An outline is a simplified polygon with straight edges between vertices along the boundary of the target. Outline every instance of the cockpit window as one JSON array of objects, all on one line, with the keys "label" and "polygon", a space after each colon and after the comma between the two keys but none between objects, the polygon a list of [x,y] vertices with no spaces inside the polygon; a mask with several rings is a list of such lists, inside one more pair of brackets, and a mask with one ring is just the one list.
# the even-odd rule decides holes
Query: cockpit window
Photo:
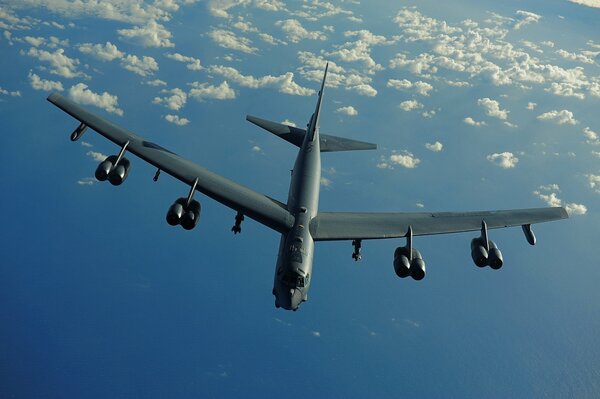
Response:
[{"label": "cockpit window", "polygon": [[282,280],[284,284],[290,287],[297,288],[305,288],[308,283],[309,279],[308,275],[305,277],[301,275],[291,271],[287,271],[284,275]]}]

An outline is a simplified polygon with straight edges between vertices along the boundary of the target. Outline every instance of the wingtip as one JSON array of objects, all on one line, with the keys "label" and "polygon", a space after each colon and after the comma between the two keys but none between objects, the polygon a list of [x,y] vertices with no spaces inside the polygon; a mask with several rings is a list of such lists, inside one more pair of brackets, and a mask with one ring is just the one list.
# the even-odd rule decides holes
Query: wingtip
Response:
[{"label": "wingtip", "polygon": [[47,101],[52,102],[54,102],[56,99],[61,97],[61,95],[57,92],[53,92],[55,93],[51,93],[47,98]]}]

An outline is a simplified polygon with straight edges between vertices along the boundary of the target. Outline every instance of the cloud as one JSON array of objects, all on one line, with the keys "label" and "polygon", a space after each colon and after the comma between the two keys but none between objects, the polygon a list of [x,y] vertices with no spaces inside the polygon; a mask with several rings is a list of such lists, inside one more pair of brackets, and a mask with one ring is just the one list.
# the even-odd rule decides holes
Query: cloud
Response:
[{"label": "cloud", "polygon": [[568,0],[569,2],[577,4],[582,5],[593,8],[600,8],[600,0]]},{"label": "cloud", "polygon": [[585,127],[583,130],[585,136],[587,140],[585,141],[589,144],[596,145],[600,145],[600,140],[598,134],[590,129],[589,127]]},{"label": "cloud", "polygon": [[143,55],[141,59],[134,55],[128,55],[122,59],[121,64],[122,67],[137,74],[141,76],[146,76],[154,74],[154,72],[158,71],[159,67],[156,61],[153,57]]},{"label": "cloud", "polygon": [[297,43],[304,39],[311,40],[326,40],[326,36],[323,32],[310,30],[305,29],[299,21],[295,19],[289,19],[285,20],[276,21],[275,26],[280,27],[285,34],[287,39],[293,43]]},{"label": "cloud", "polygon": [[121,29],[117,31],[121,39],[135,43],[145,47],[174,47],[174,44],[170,40],[172,35],[165,27],[154,20],[150,20],[146,25],[142,27],[136,26],[131,29]]},{"label": "cloud", "polygon": [[86,177],[88,178],[84,178],[77,180],[77,184],[83,186],[90,186],[94,184],[98,181],[95,178],[91,177]]},{"label": "cloud", "polygon": [[166,54],[167,58],[172,59],[176,61],[186,63],[186,68],[191,69],[189,70],[197,71],[202,70],[202,67],[199,59],[193,57],[187,56],[178,53],[170,54],[172,53],[168,53]]},{"label": "cloud", "polygon": [[514,29],[517,30],[526,25],[529,24],[538,22],[542,17],[540,15],[530,12],[521,10],[517,10],[518,21],[514,24]]},{"label": "cloud", "polygon": [[382,168],[393,169],[393,165],[398,165],[410,169],[416,168],[421,161],[417,158],[411,153],[407,151],[404,151],[400,154],[391,154],[387,160],[383,156],[377,167]]},{"label": "cloud", "polygon": [[320,185],[327,188],[331,187],[332,183],[333,183],[332,180],[331,180],[327,178],[322,176],[320,179]]},{"label": "cloud", "polygon": [[469,125],[478,127],[483,126],[484,126],[487,124],[483,121],[476,121],[471,117],[467,117],[463,119],[463,122]]},{"label": "cloud", "polygon": [[58,81],[54,81],[42,79],[37,75],[30,70],[28,76],[30,80],[30,83],[33,89],[37,90],[48,91],[63,91],[64,89],[62,83]]},{"label": "cloud", "polygon": [[415,100],[408,100],[400,103],[399,106],[403,111],[409,112],[416,109],[420,109],[423,108],[423,104]]},{"label": "cloud", "polygon": [[[144,24],[155,20],[168,21],[171,17],[171,12],[179,10],[179,4],[170,0],[165,0],[155,1],[150,4],[143,0],[106,0],[100,1],[96,0],[74,1],[52,0],[18,0],[19,6],[35,7],[39,7],[70,18],[82,16],[86,16],[115,21],[139,24]],[[182,4],[190,4],[190,1],[183,1]]]},{"label": "cloud", "polygon": [[555,123],[560,125],[565,124],[569,124],[574,125],[579,123],[574,117],[572,112],[564,109],[559,111],[555,110],[550,111],[537,116],[538,120],[546,121]]},{"label": "cloud", "polygon": [[85,43],[78,46],[78,50],[83,53],[89,54],[98,59],[104,61],[111,61],[117,58],[122,58],[125,54],[118,50],[117,46],[108,41],[104,45],[98,44]]},{"label": "cloud", "polygon": [[88,86],[82,83],[72,86],[69,90],[69,96],[75,101],[84,105],[92,105],[105,110],[110,113],[113,113],[122,116],[124,112],[118,106],[118,97],[107,92],[100,94],[95,93],[88,89]]},{"label": "cloud", "polygon": [[250,39],[243,37],[238,37],[232,32],[227,30],[221,29],[214,29],[208,33],[209,37],[218,45],[221,47],[239,51],[246,53],[255,53],[259,50],[257,48],[251,46],[252,42]]},{"label": "cloud", "polygon": [[159,79],[155,79],[153,80],[144,82],[144,84],[151,86],[157,87],[158,86],[165,86],[166,84],[167,83]]},{"label": "cloud", "polygon": [[155,97],[152,102],[155,104],[161,104],[168,108],[172,110],[178,111],[186,104],[187,98],[187,94],[182,90],[178,88],[176,88],[169,90],[165,89],[161,90],[161,93],[166,94],[170,94],[170,96],[162,97]]},{"label": "cloud", "polygon": [[94,151],[89,151],[85,154],[90,157],[95,161],[100,162],[101,162],[105,160],[108,156],[102,153]]},{"label": "cloud", "polygon": [[280,123],[285,124],[289,126],[295,127],[297,126],[295,122],[294,122],[290,120],[286,119]]},{"label": "cloud", "polygon": [[320,337],[321,335],[322,334],[318,331],[311,331],[311,334],[316,337]]},{"label": "cloud", "polygon": [[435,152],[441,152],[443,149],[443,144],[438,141],[434,142],[436,143],[426,143],[425,146],[428,150]]},{"label": "cloud", "polygon": [[534,110],[536,108],[537,104],[537,103],[532,102],[528,102],[526,109],[530,110]]},{"label": "cloud", "polygon": [[500,105],[499,105],[498,101],[487,98],[483,98],[478,100],[478,105],[485,109],[487,115],[493,117],[503,120],[506,120],[508,115],[509,111],[500,109]]},{"label": "cloud", "polygon": [[184,126],[190,123],[190,122],[187,118],[183,118],[176,115],[168,114],[164,116],[164,119],[171,123],[172,123],[179,126]]},{"label": "cloud", "polygon": [[564,206],[568,214],[572,216],[577,215],[583,215],[587,213],[587,208],[584,204],[570,203],[563,204],[563,201],[559,198],[558,198],[556,193],[552,192],[548,194],[541,193],[541,192],[537,190],[532,193],[543,201],[549,206],[554,207]]},{"label": "cloud", "polygon": [[344,32],[344,37],[353,39],[341,45],[335,45],[337,49],[325,54],[331,57],[335,57],[344,62],[358,62],[362,63],[364,73],[371,75],[379,71],[384,69],[382,65],[378,64],[371,56],[372,47],[378,45],[389,45],[395,43],[398,37],[389,40],[385,37],[380,35],[376,35],[365,29],[354,31],[348,31]]},{"label": "cloud", "polygon": [[77,67],[79,64],[79,59],[70,58],[64,54],[64,49],[58,49],[52,53],[45,50],[40,50],[32,46],[26,54],[31,57],[36,58],[41,61],[48,62],[51,67],[49,72],[66,78],[87,77],[84,73],[77,71]]},{"label": "cloud", "polygon": [[192,88],[189,92],[189,96],[194,98],[199,101],[203,101],[205,99],[211,99],[222,100],[235,99],[236,95],[235,91],[228,85],[227,81],[223,81],[219,86],[215,86],[204,83],[194,82],[191,84]]},{"label": "cloud", "polygon": [[506,169],[515,168],[519,160],[513,153],[509,152],[504,152],[502,153],[497,153],[491,154],[486,157],[487,160],[502,168]]},{"label": "cloud", "polygon": [[420,81],[415,82],[414,84],[410,81],[406,79],[399,80],[393,79],[389,79],[386,86],[400,90],[408,90],[414,88],[417,93],[423,96],[429,96],[429,91],[433,90],[433,86],[426,82]]},{"label": "cloud", "polygon": [[277,88],[279,92],[286,94],[305,96],[314,94],[316,90],[302,87],[293,81],[294,75],[291,71],[278,76],[267,75],[258,78],[250,75],[242,75],[239,71],[232,67],[218,66],[211,66],[208,70],[212,73],[218,74],[227,78],[241,86],[254,89],[266,87],[272,87]]},{"label": "cloud", "polygon": [[354,116],[358,115],[358,111],[352,106],[343,106],[345,107],[341,107],[336,110],[337,113],[341,113],[350,116]]}]

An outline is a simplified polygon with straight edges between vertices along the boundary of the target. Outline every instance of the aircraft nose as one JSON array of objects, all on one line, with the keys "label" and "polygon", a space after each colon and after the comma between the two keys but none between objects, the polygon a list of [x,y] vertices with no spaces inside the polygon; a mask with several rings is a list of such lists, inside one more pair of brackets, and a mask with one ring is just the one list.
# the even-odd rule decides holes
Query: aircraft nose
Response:
[{"label": "aircraft nose", "polygon": [[276,296],[276,304],[281,307],[287,310],[297,310],[298,306],[302,301],[302,296],[303,298],[302,292],[298,289],[290,288],[292,289],[285,289],[278,292]]}]

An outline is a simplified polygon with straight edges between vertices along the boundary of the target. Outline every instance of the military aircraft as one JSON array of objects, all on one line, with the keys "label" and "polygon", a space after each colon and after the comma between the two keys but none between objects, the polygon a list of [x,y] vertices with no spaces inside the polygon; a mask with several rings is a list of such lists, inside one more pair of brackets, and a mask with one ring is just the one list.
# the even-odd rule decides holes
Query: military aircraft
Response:
[{"label": "military aircraft", "polygon": [[292,173],[287,203],[283,203],[225,178],[189,161],[162,147],[146,140],[87,110],[57,93],[51,94],[47,100],[81,122],[70,136],[72,141],[78,140],[89,127],[121,147],[120,152],[107,158],[99,164],[95,173],[96,179],[120,186],[128,176],[131,162],[124,156],[127,151],[158,168],[154,180],[163,171],[190,186],[189,194],[176,200],[167,211],[166,220],[172,226],[180,225],[187,230],[193,229],[198,223],[201,207],[193,195],[198,191],[237,211],[232,231],[236,234],[241,232],[241,222],[248,216],[281,234],[272,292],[275,297],[275,307],[294,311],[306,300],[312,277],[313,258],[316,241],[347,240],[353,243],[352,259],[361,260],[361,245],[363,240],[396,238],[406,237],[406,245],[395,249],[393,265],[396,273],[401,279],[409,276],[416,280],[425,278],[426,268],[422,255],[413,245],[413,236],[464,232],[481,230],[481,235],[471,240],[471,253],[474,263],[479,267],[489,266],[499,270],[503,264],[503,257],[497,245],[488,238],[488,229],[521,226],[529,244],[534,245],[536,241],[531,224],[568,218],[567,212],[562,207],[493,211],[459,212],[410,212],[388,213],[318,212],[321,171],[321,152],[377,149],[374,144],[319,133],[319,124],[328,66],[326,65],[315,109],[305,130],[248,115],[247,120],[297,146],[299,150]]}]

